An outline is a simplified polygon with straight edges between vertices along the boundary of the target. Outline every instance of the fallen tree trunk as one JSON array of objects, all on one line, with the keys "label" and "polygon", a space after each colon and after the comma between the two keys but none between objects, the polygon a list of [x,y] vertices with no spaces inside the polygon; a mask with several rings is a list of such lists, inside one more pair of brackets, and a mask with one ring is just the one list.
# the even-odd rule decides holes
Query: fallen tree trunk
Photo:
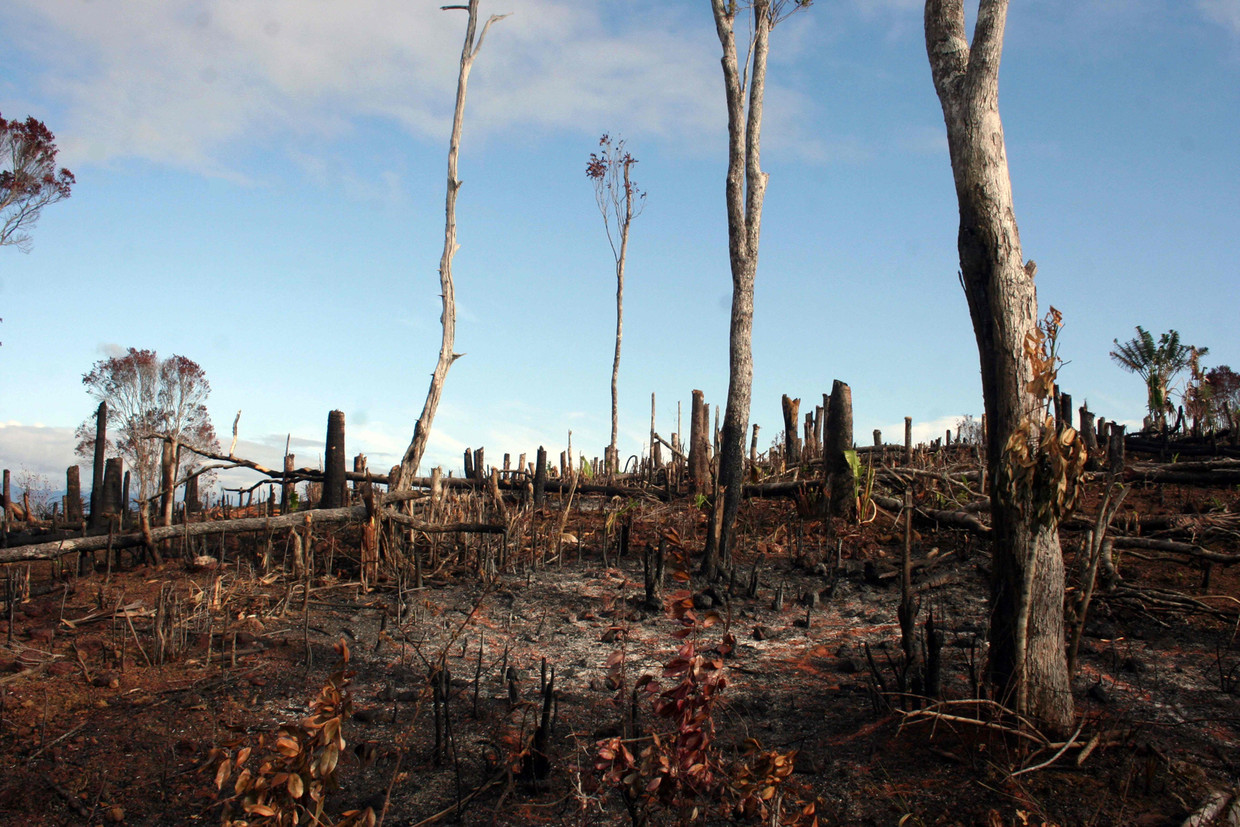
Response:
[{"label": "fallen tree trunk", "polygon": [[[972,514],[962,511],[951,511],[923,508],[916,508],[913,514],[922,520],[952,527],[965,529],[983,536],[989,536],[991,528]],[[903,508],[903,503],[896,498],[874,495],[870,498],[877,504],[888,511],[897,512]]]},{"label": "fallen tree trunk", "polygon": [[[301,511],[282,516],[246,518],[183,524],[174,526],[151,528],[149,532],[151,542],[232,532],[265,531],[299,526],[307,523],[324,524],[366,520],[366,506],[359,506]],[[21,546],[0,550],[0,564],[38,560],[52,560],[71,553],[100,550],[109,546],[109,536],[102,535]],[[393,519],[410,528],[428,533],[503,533],[505,527],[484,523],[460,523],[436,524],[401,515],[391,509],[383,509],[383,516]],[[146,543],[142,532],[112,535],[111,544],[113,548],[130,548]],[[385,503],[411,498],[407,492],[403,495],[390,495],[383,497]]]},{"label": "fallen tree trunk", "polygon": [[1240,447],[1232,445],[1218,444],[1188,443],[1169,440],[1165,445],[1159,438],[1153,438],[1139,434],[1125,435],[1126,451],[1147,454],[1160,454],[1164,451],[1181,456],[1207,456],[1240,458]]},{"label": "fallen tree trunk", "polygon": [[1240,484],[1240,469],[1218,470],[1194,471],[1168,470],[1177,466],[1171,465],[1144,470],[1131,468],[1125,472],[1125,480],[1175,484],[1202,487],[1227,486]]},{"label": "fallen tree trunk", "polygon": [[1149,538],[1114,536],[1113,541],[1114,547],[1118,549],[1140,549],[1160,551],[1184,555],[1194,558],[1225,565],[1240,563],[1240,553],[1228,553],[1214,551],[1192,544],[1168,540]]}]

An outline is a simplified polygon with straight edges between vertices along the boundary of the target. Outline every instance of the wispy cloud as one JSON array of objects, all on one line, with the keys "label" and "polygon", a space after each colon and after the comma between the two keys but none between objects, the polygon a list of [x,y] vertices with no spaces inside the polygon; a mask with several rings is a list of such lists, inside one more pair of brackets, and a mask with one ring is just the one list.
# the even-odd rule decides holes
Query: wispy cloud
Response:
[{"label": "wispy cloud", "polygon": [[1240,35],[1240,0],[1197,0],[1196,7],[1207,19],[1220,25],[1229,30],[1232,34]]},{"label": "wispy cloud", "polygon": [[[26,425],[16,422],[0,423],[0,466],[11,471],[14,475],[23,469],[46,477],[57,487],[64,486],[66,469],[72,464],[82,464],[82,460],[73,453],[76,443],[73,427],[50,427],[39,425]],[[89,487],[89,472],[81,477]]]},{"label": "wispy cloud", "polygon": [[[254,149],[282,144],[299,147],[296,161],[315,173],[305,154],[315,147],[349,140],[366,118],[394,121],[414,136],[441,139],[448,129],[463,32],[463,13],[439,11],[437,4],[356,0],[347,4],[278,0],[237,3],[224,0],[135,0],[122,6],[66,0],[16,0],[4,18],[13,42],[24,45],[35,85],[66,109],[65,122],[57,127],[65,157],[77,164],[138,158],[226,177],[243,178],[241,159]],[[526,0],[490,32],[474,71],[470,92],[470,127],[476,134],[516,129],[594,129],[623,117],[627,133],[685,138],[722,124],[717,59],[710,31],[684,25],[677,10],[656,10],[616,24],[601,6],[558,0]]]}]

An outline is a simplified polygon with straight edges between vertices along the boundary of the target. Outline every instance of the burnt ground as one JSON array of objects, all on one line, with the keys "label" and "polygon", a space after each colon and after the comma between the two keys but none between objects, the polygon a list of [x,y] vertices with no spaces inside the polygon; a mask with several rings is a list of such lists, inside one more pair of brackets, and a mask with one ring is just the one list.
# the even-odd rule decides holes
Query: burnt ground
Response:
[{"label": "burnt ground", "polygon": [[[745,738],[782,753],[796,750],[795,769],[781,788],[785,825],[809,801],[823,825],[1180,824],[1216,790],[1233,789],[1240,771],[1240,639],[1237,635],[1237,570],[1215,564],[1210,572],[1158,551],[1122,553],[1123,590],[1097,595],[1084,633],[1074,689],[1080,730],[1065,749],[974,698],[985,649],[988,544],[964,530],[917,523],[914,546],[922,623],[931,611],[943,637],[941,698],[927,712],[894,694],[900,651],[898,562],[904,537],[896,515],[882,510],[866,525],[824,525],[804,499],[754,499],[743,504],[733,592],[677,578],[675,544],[701,549],[707,514],[687,499],[669,503],[597,498],[574,501],[560,552],[553,550],[561,503],[519,517],[506,568],[490,579],[477,576],[478,560],[498,553],[498,539],[447,534],[428,548],[422,589],[407,588],[409,571],[386,556],[384,579],[367,592],[357,583],[358,529],[326,526],[315,530],[316,575],[308,582],[285,573],[287,532],[271,537],[274,568],[262,575],[259,564],[268,537],[243,535],[213,540],[157,567],[123,562],[111,571],[72,578],[50,563],[31,566],[31,596],[0,624],[0,823],[30,825],[219,823],[236,774],[216,790],[217,750],[252,749],[246,765],[256,771],[283,725],[301,722],[337,663],[341,639],[350,652],[352,710],[342,728],[345,742],[323,824],[368,805],[390,826],[437,823],[622,825],[633,823],[620,794],[596,767],[599,741],[619,734],[624,707],[615,702],[644,673],[658,677],[681,645],[674,617],[645,607],[641,549],[671,536],[667,599],[691,588],[703,618],[712,602],[721,622],[698,632],[702,649],[714,648],[729,631],[737,640],[723,667],[727,682],[713,715],[720,772],[736,774]],[[1239,512],[1238,491],[1135,484],[1115,524],[1128,527],[1159,514]],[[539,689],[544,662],[554,673],[555,713],[544,780],[530,777],[529,744],[541,712]],[[438,662],[451,674],[440,761],[435,760],[435,706],[430,675]],[[162,590],[168,619],[162,664],[154,627]],[[1071,589],[1080,534],[1064,531]],[[616,558],[618,525],[630,520],[629,555]],[[724,823],[718,799],[703,802],[702,821]],[[1234,554],[1240,544],[1224,531],[1209,547]],[[637,721],[646,733],[659,727],[644,701]],[[647,824],[676,823],[675,813],[656,807]],[[1099,493],[1091,488],[1079,511],[1092,516]],[[607,666],[616,651],[624,652],[623,674]],[[756,569],[756,597],[745,593]],[[215,561],[186,561],[206,551]]]}]

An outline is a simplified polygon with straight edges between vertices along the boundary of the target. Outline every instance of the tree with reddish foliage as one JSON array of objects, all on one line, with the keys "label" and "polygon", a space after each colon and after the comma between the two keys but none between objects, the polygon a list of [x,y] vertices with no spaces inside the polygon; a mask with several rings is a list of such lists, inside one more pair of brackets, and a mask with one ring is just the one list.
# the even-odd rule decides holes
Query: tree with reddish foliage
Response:
[{"label": "tree with reddish foliage", "polygon": [[[185,445],[202,450],[219,450],[218,441],[205,402],[211,390],[205,372],[196,362],[177,354],[163,360],[153,351],[130,348],[124,355],[98,361],[82,379],[88,393],[97,401],[107,401],[108,415],[115,427],[116,441],[109,440],[108,455],[123,457],[137,475],[139,500],[144,502],[153,494],[160,479],[161,461],[161,441],[150,437],[162,437],[173,445],[176,480],[182,480],[199,465],[199,459],[189,451],[181,452],[178,447]],[[96,430],[93,415],[78,427],[76,452],[83,457],[93,456]]]},{"label": "tree with reddish foliage", "polygon": [[1210,424],[1212,428],[1222,430],[1240,428],[1240,376],[1227,365],[1221,365],[1206,372],[1203,384],[1206,390],[1209,407]]},{"label": "tree with reddish foliage", "polygon": [[75,177],[68,169],[55,167],[58,151],[53,133],[39,120],[29,116],[25,121],[9,121],[0,116],[0,246],[11,245],[27,253],[33,243],[27,231],[34,227],[44,207],[69,197]]},{"label": "tree with reddish foliage", "polygon": [[[591,153],[586,172],[594,185],[596,201],[603,218],[607,237],[612,250],[616,268],[617,290],[616,298],[617,308],[616,338],[611,381],[611,439],[607,452],[607,469],[610,474],[618,471],[618,372],[621,353],[624,275],[630,224],[643,211],[646,195],[631,178],[630,168],[638,161],[626,150],[623,138],[615,142],[605,133],[600,140],[601,153]],[[618,239],[613,236],[612,227],[613,219]]]}]

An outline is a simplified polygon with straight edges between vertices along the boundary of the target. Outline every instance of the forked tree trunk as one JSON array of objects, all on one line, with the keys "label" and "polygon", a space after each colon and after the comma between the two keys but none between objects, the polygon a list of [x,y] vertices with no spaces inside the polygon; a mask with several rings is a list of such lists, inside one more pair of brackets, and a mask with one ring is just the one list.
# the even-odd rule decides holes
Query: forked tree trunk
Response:
[{"label": "forked tree trunk", "polygon": [[729,160],[725,187],[729,236],[729,251],[733,286],[729,346],[729,386],[720,440],[719,487],[723,495],[714,502],[711,525],[719,529],[709,531],[701,571],[708,578],[714,579],[730,562],[730,545],[742,493],[744,446],[751,400],[753,302],[763,200],[768,177],[760,167],[760,132],[771,19],[771,0],[755,0],[752,4],[753,28],[748,91],[738,61],[734,27],[737,5],[726,0],[712,0],[712,9],[723,52],[722,63],[728,112]]},{"label": "forked tree trunk", "polygon": [[426,448],[448,370],[460,355],[453,352],[455,329],[455,311],[454,288],[451,270],[452,259],[457,249],[455,208],[456,196],[461,184],[457,177],[457,167],[468,78],[473,61],[481,47],[489,26],[506,15],[490,17],[475,41],[478,0],[469,0],[467,29],[462,50],[452,131],[450,141],[447,181],[445,239],[439,268],[442,294],[442,337],[439,355],[422,413],[415,424],[413,436],[401,462],[402,486],[415,477]]},{"label": "forked tree trunk", "polygon": [[1004,493],[1003,450],[1025,416],[1033,420],[1033,438],[1042,420],[1035,412],[1039,401],[1026,388],[1033,368],[1023,349],[1027,335],[1035,329],[1038,315],[1032,263],[1024,265],[1014,211],[998,98],[998,75],[1008,0],[981,0],[971,48],[966,36],[963,0],[926,0],[925,35],[934,84],[943,109],[960,214],[958,242],[962,283],[966,294],[979,351],[986,416],[988,468],[991,480],[994,553],[990,615],[990,654],[988,675],[1003,701],[1054,731],[1067,730],[1074,717],[1066,662],[1063,608],[1065,575],[1054,514],[1038,518],[1029,486]]}]

